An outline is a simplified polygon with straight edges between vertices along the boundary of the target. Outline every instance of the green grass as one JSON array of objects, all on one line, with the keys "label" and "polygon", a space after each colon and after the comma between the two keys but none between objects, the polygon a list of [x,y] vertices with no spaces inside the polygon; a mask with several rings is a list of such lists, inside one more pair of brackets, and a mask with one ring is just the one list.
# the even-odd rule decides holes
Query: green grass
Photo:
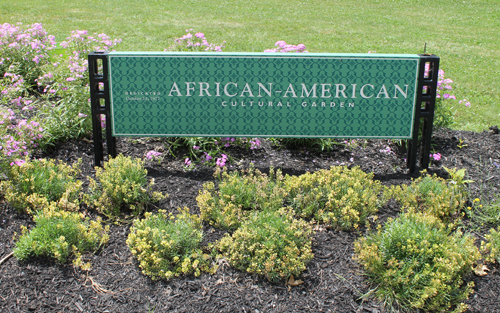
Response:
[{"label": "green grass", "polygon": [[49,33],[54,35],[59,43],[69,36],[71,30],[85,29],[91,32],[105,33],[113,38],[122,38],[123,42],[118,48],[122,50],[162,51],[174,38],[179,37],[189,28],[204,32],[211,43],[227,42],[225,51],[262,51],[273,46],[278,39],[295,44],[304,43],[310,52],[335,52],[422,53],[426,42],[428,52],[441,56],[441,68],[446,71],[446,77],[454,79],[454,93],[458,99],[466,98],[473,104],[469,109],[456,103],[456,129],[480,131],[492,125],[499,124],[500,116],[500,44],[497,39],[500,22],[500,6],[498,0],[383,0],[327,0],[244,0],[176,1],[145,0],[117,1],[19,0],[0,3],[0,20],[4,23],[22,22],[26,24],[40,22]]}]

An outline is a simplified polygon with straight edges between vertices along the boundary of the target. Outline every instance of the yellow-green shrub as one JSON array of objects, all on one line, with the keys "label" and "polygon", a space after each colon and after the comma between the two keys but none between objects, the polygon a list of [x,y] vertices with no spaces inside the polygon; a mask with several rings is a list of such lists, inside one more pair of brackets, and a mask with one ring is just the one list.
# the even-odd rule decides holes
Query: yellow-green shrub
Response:
[{"label": "yellow-green shrub", "polygon": [[317,221],[347,230],[358,227],[359,223],[364,223],[367,217],[377,212],[385,201],[377,197],[383,188],[378,181],[373,181],[373,173],[367,174],[358,167],[351,169],[344,167],[333,167],[329,170],[323,170],[292,177],[288,176],[285,178],[286,204],[294,208],[296,214],[302,217],[314,217]]},{"label": "yellow-green shrub", "polygon": [[481,246],[482,250],[486,255],[486,259],[490,262],[496,262],[500,263],[500,227],[499,225],[498,230],[496,230],[492,228],[489,233],[485,235],[485,237],[488,241],[489,242],[485,243],[483,241]]},{"label": "yellow-green shrub", "polygon": [[175,216],[171,213],[167,215],[165,210],[159,210],[158,214],[154,214],[147,212],[144,219],[135,220],[127,240],[127,243],[132,253],[138,260],[143,273],[151,277],[153,280],[161,278],[169,279],[175,276],[179,276],[183,274],[193,274],[198,277],[202,271],[214,272],[216,268],[210,268],[210,256],[202,252],[200,245],[203,237],[201,220],[198,216],[189,214],[189,208],[179,209],[180,213]]},{"label": "yellow-green shrub", "polygon": [[81,159],[76,163],[70,166],[60,161],[56,164],[54,160],[40,159],[42,160],[29,160],[18,166],[12,166],[9,172],[9,179],[0,183],[2,192],[11,206],[22,212],[26,212],[42,209],[50,203],[58,203],[58,207],[71,211],[76,211],[79,207],[79,198],[82,182],[76,179],[80,172]]},{"label": "yellow-green shrub", "polygon": [[107,216],[113,218],[117,217],[125,210],[130,210],[135,215],[142,211],[148,202],[156,202],[166,197],[159,192],[151,192],[154,181],[152,178],[148,185],[147,178],[147,171],[144,167],[144,161],[120,155],[119,156],[104,163],[103,168],[96,167],[96,174],[97,181],[89,177],[89,190],[90,194],[85,197],[86,203],[94,207]]},{"label": "yellow-green shrub", "polygon": [[245,272],[261,274],[271,281],[286,279],[291,275],[298,276],[305,270],[307,264],[313,257],[311,246],[312,227],[304,221],[293,218],[293,211],[282,208],[278,211],[254,211],[231,236],[227,234],[218,242],[217,246],[232,266]]},{"label": "yellow-green shrub", "polygon": [[210,182],[205,183],[197,198],[197,201],[200,208],[202,219],[214,226],[226,229],[236,229],[250,212],[252,210],[279,209],[282,204],[285,192],[283,188],[283,177],[280,170],[275,172],[271,168],[269,176],[256,169],[250,168],[241,172],[241,174],[236,171],[231,173],[217,171],[215,175],[221,179],[216,191],[214,183]]},{"label": "yellow-green shrub", "polygon": [[13,251],[15,257],[21,260],[25,260],[31,257],[36,256],[52,257],[61,262],[65,262],[70,257],[75,255],[79,256],[81,252],[91,251],[95,251],[109,240],[109,226],[103,227],[99,216],[95,222],[83,217],[84,214],[59,210],[53,201],[49,206],[37,212],[34,218],[36,226],[28,232],[27,227],[22,227],[22,234],[16,243],[16,247]]},{"label": "yellow-green shrub", "polygon": [[366,272],[376,289],[376,293],[386,304],[391,305],[395,302],[405,308],[441,312],[454,309],[454,312],[464,312],[468,307],[462,303],[472,292],[473,282],[464,285],[463,276],[471,272],[473,263],[480,259],[479,251],[474,245],[474,239],[470,236],[464,235],[460,232],[451,233],[441,221],[435,215],[412,212],[408,212],[393,220],[389,219],[385,226],[372,235],[355,241],[355,259],[364,266]]},{"label": "yellow-green shrub", "polygon": [[445,221],[457,215],[459,211],[463,208],[464,202],[463,188],[458,188],[452,182],[451,185],[448,181],[438,177],[434,174],[433,176],[425,175],[413,181],[410,185],[396,186],[391,187],[390,192],[396,201],[400,203],[403,211],[418,211],[432,214]]}]

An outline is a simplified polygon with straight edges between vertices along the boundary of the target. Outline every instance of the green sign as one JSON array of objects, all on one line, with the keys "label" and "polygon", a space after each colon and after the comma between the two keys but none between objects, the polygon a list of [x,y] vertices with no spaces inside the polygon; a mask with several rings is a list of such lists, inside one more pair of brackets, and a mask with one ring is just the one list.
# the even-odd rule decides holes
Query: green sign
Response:
[{"label": "green sign", "polygon": [[282,53],[155,53],[111,52],[108,56],[110,79],[111,119],[113,136],[136,136],[295,137],[383,138],[411,139],[416,108],[416,91],[420,57],[416,55]]}]

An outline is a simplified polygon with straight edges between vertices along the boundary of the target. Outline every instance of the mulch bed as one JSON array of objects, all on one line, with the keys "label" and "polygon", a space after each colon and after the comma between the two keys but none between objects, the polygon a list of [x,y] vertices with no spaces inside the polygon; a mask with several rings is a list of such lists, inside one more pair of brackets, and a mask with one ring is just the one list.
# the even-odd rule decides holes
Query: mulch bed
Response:
[{"label": "mulch bed", "polygon": [[[363,275],[362,268],[353,259],[353,242],[365,234],[365,230],[347,232],[319,227],[314,235],[313,246],[314,258],[300,278],[305,283],[289,288],[284,282],[273,284],[260,277],[237,271],[221,259],[218,271],[213,275],[203,274],[199,277],[190,276],[168,280],[153,281],[142,273],[125,242],[131,225],[111,225],[110,242],[95,255],[83,259],[92,263],[92,269],[88,272],[76,270],[69,264],[62,264],[46,259],[33,259],[28,262],[20,262],[12,256],[0,265],[0,312],[253,312],[385,312],[384,306],[372,298],[360,298],[376,286],[370,286]],[[228,150],[235,160],[229,170],[246,168],[252,164],[265,173],[271,167],[282,169],[284,174],[297,175],[338,165],[359,166],[366,172],[371,172],[385,185],[408,184],[412,179],[407,173],[404,159],[406,155],[395,143],[384,140],[370,140],[364,145],[354,147],[338,146],[331,152],[314,152],[301,149],[278,149],[265,140],[262,149],[250,150],[235,148]],[[500,183],[500,134],[491,131],[480,133],[460,131],[438,131],[433,134],[433,149],[443,155],[442,159],[429,167],[430,172],[446,178],[446,173],[441,167],[465,169],[474,183],[470,184],[471,199],[481,196],[486,200],[498,195]],[[179,207],[188,206],[192,213],[200,213],[195,199],[204,182],[214,181],[213,168],[200,168],[190,172],[183,169],[183,160],[166,157],[161,164],[151,162],[147,164],[148,176],[155,179],[155,190],[170,194],[168,198],[148,208],[152,211],[162,208],[174,212]],[[475,292],[467,302],[471,312],[500,312],[500,273],[498,265],[488,265],[490,271],[485,277],[473,276],[466,278],[475,282]],[[20,233],[20,225],[31,227],[35,224],[28,215],[18,213],[1,199],[0,204],[0,260],[9,255],[14,247],[13,234]],[[93,146],[87,141],[68,141],[43,156],[74,163],[79,157],[83,159],[81,180],[93,175]],[[147,151],[162,149],[163,143],[157,139],[128,139],[118,139],[118,151],[126,156],[144,157]],[[397,204],[391,201],[379,211],[379,219],[383,221],[398,214]],[[215,241],[224,234],[220,231],[204,225],[204,244]],[[473,231],[479,242],[488,228]],[[94,218],[97,213],[82,206],[82,211]],[[382,151],[387,146],[397,153],[389,154]]]}]

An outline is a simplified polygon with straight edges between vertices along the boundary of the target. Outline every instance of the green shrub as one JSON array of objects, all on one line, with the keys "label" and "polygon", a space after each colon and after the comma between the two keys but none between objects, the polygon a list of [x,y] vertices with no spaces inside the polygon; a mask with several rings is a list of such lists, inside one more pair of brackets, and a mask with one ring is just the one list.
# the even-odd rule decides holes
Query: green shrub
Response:
[{"label": "green shrub", "polygon": [[333,167],[329,170],[322,170],[312,173],[307,173],[300,176],[292,177],[287,176],[285,179],[285,188],[287,192],[286,198],[286,203],[294,208],[297,215],[308,218],[313,217],[320,222],[329,224],[335,227],[339,227],[346,230],[358,227],[360,223],[364,223],[367,217],[376,212],[386,202],[377,196],[381,192],[382,188],[379,182],[373,180],[373,173],[367,174],[357,167],[352,169],[345,167]]},{"label": "green shrub", "polygon": [[253,212],[231,236],[227,234],[218,242],[217,246],[232,266],[242,271],[264,275],[268,280],[273,281],[289,278],[290,275],[299,276],[313,256],[311,249],[311,241],[312,227],[304,221],[293,218],[293,211],[284,209],[277,211],[266,210]]},{"label": "green shrub", "polygon": [[215,185],[211,182],[205,183],[197,198],[201,213],[201,218],[216,227],[233,230],[237,228],[246,217],[250,214],[250,210],[278,209],[282,206],[283,198],[285,194],[283,187],[283,177],[280,170],[275,171],[271,168],[269,176],[256,169],[250,168],[241,172],[241,174],[236,171],[231,173],[222,172],[218,169],[215,175],[220,177],[219,190],[215,191]]},{"label": "green shrub", "polygon": [[180,213],[175,216],[171,214],[167,215],[165,210],[160,210],[158,214],[145,213],[145,219],[135,220],[127,240],[126,241],[132,253],[138,260],[144,274],[149,275],[154,280],[160,278],[164,278],[168,279],[183,274],[193,274],[198,277],[202,271],[214,272],[216,268],[210,268],[209,255],[203,253],[199,246],[203,237],[201,220],[195,215],[190,215],[188,208],[179,209]]},{"label": "green shrub", "polygon": [[109,240],[108,232],[109,226],[103,227],[99,218],[95,221],[90,221],[80,213],[60,211],[53,202],[51,205],[36,213],[34,219],[36,226],[29,231],[23,226],[22,234],[16,243],[16,247],[13,251],[15,257],[21,260],[25,260],[33,256],[41,256],[54,258],[61,262],[66,262],[69,257],[74,256],[79,256],[81,252],[91,251],[95,251]]},{"label": "green shrub", "polygon": [[485,235],[485,238],[489,241],[486,243],[482,242],[482,243],[481,247],[486,256],[486,259],[490,262],[496,262],[500,263],[500,227],[499,225],[498,230],[496,230],[492,228],[489,233]]},{"label": "green shrub", "polygon": [[434,174],[433,176],[426,175],[415,180],[410,185],[396,186],[391,187],[390,192],[395,199],[402,205],[402,210],[407,211],[418,211],[432,214],[445,221],[457,216],[460,211],[463,207],[465,202],[465,198],[462,188],[458,188],[455,184],[438,177]]},{"label": "green shrub", "polygon": [[474,245],[474,239],[470,236],[457,232],[452,234],[438,218],[431,214],[408,212],[394,220],[390,219],[385,226],[370,236],[355,241],[355,259],[364,266],[366,272],[373,284],[377,287],[375,293],[391,307],[394,302],[407,309],[421,309],[425,311],[447,311],[457,306],[454,312],[461,312],[467,309],[466,305],[462,303],[472,292],[473,282],[463,285],[463,276],[471,272],[473,263],[480,259],[479,251]]},{"label": "green shrub", "polygon": [[9,179],[0,183],[1,189],[8,203],[22,213],[42,209],[50,203],[56,202],[59,208],[71,211],[76,211],[79,207],[79,198],[82,182],[76,179],[80,172],[81,159],[76,163],[70,166],[60,161],[56,164],[54,160],[41,159],[39,160],[26,161],[18,166],[12,166],[8,174]]},{"label": "green shrub", "polygon": [[85,202],[94,207],[102,213],[111,218],[117,218],[125,210],[130,209],[133,215],[140,213],[148,202],[156,202],[166,197],[159,192],[152,192],[151,189],[154,184],[154,178],[147,184],[147,171],[144,167],[144,161],[120,155],[119,156],[104,163],[103,168],[96,167],[96,174],[97,181],[89,177],[88,178],[90,182],[89,188],[90,194],[85,196]]}]

